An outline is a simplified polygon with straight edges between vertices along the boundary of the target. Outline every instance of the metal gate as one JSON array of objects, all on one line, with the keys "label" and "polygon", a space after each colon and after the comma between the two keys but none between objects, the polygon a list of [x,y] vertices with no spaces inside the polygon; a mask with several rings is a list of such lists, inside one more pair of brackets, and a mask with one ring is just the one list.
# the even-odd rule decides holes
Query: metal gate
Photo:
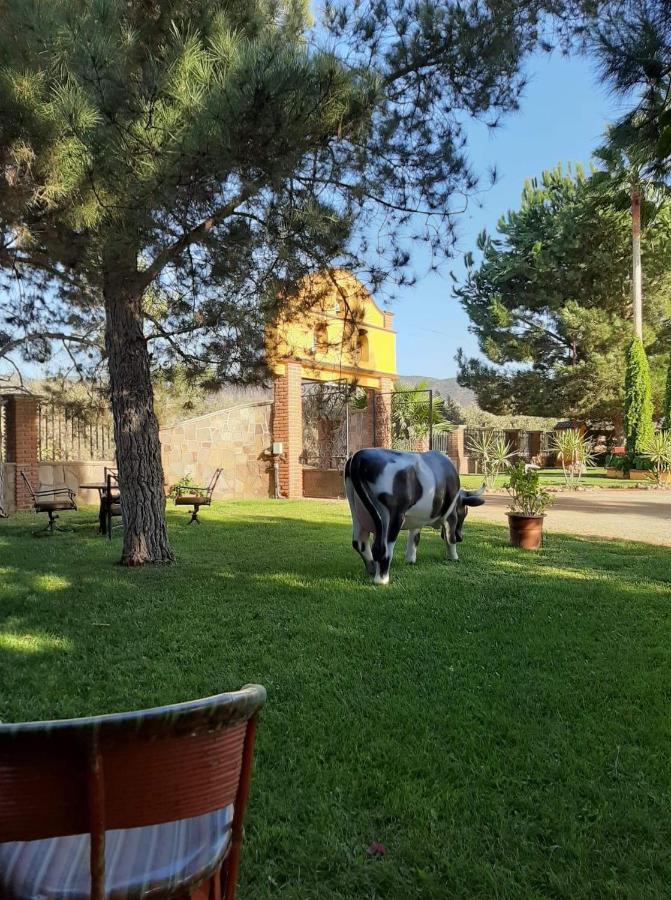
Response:
[{"label": "metal gate", "polygon": [[374,429],[376,445],[406,451],[426,451],[434,448],[434,424],[437,409],[434,400],[434,393],[432,389],[408,389],[378,395]]},{"label": "metal gate", "polygon": [[342,469],[348,456],[349,448],[349,406],[354,390],[351,385],[334,383],[304,382],[302,388],[303,434],[303,448],[301,462],[305,465],[323,469]]},{"label": "metal gate", "polygon": [[44,461],[87,460],[106,460],[115,458],[115,450],[112,421],[108,411],[101,408],[89,408],[51,402],[42,402],[39,407],[38,433],[39,437],[39,460]]}]

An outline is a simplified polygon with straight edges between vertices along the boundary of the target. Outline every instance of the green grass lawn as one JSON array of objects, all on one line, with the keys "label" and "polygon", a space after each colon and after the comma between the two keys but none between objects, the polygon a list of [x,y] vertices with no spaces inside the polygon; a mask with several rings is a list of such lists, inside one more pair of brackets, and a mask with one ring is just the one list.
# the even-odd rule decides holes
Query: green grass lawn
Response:
[{"label": "green grass lawn", "polygon": [[[581,486],[592,488],[636,489],[639,482],[622,479],[606,478],[605,468],[594,467],[588,469],[581,481]],[[565,487],[565,481],[561,468],[545,469],[540,471],[540,480],[543,485],[550,486]],[[482,475],[461,475],[462,486],[468,489],[479,487],[483,480]],[[506,474],[497,477],[496,487],[501,490],[509,478]]]},{"label": "green grass lawn", "polygon": [[[6,720],[67,716],[125,709],[182,700],[257,681],[268,688],[268,704],[261,721],[239,900],[359,898],[666,898],[671,880],[671,572],[669,550],[649,546],[552,536],[538,555],[526,555],[507,547],[504,529],[467,520],[459,564],[447,564],[437,535],[424,534],[416,567],[405,566],[399,551],[386,590],[364,581],[362,564],[351,548],[347,509],[343,503],[222,503],[202,513],[203,525],[187,527],[187,514],[170,510],[171,535],[179,564],[166,569],[131,571],[114,566],[120,544],[96,537],[93,510],[73,514],[77,533],[39,540],[31,536],[32,516],[0,522],[0,716]],[[366,848],[375,840],[386,846],[384,858],[368,858]]]}]

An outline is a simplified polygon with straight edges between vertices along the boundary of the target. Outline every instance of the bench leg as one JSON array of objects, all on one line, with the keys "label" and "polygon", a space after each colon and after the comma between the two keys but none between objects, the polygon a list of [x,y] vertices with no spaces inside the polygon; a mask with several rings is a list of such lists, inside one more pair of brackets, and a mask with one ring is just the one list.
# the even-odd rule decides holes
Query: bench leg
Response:
[{"label": "bench leg", "polygon": [[189,521],[189,525],[194,523],[201,524],[198,516],[199,510],[199,506],[195,506],[191,512],[191,517]]},{"label": "bench leg", "polygon": [[59,515],[50,510],[47,511],[48,517],[48,521],[44,528],[41,528],[33,532],[33,536],[41,536],[47,533],[47,535],[52,536],[57,531],[63,533],[69,533],[73,529],[61,527],[56,524],[56,519],[58,519]]}]

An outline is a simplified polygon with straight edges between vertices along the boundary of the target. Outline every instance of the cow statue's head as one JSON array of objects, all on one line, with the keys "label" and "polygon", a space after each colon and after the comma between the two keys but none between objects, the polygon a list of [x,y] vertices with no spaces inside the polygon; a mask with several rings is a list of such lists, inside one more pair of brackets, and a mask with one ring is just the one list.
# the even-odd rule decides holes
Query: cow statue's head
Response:
[{"label": "cow statue's head", "polygon": [[485,502],[484,496],[485,486],[483,483],[482,487],[475,491],[468,491],[461,489],[459,495],[455,509],[456,513],[456,521],[454,525],[453,543],[457,543],[462,542],[463,538],[462,530],[464,521],[467,515],[468,507],[482,506]]}]

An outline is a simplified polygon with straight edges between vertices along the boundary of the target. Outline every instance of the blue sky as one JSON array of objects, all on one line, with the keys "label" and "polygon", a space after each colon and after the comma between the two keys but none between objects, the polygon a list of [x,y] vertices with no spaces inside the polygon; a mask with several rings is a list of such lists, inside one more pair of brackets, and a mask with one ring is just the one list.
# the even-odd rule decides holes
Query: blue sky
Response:
[{"label": "blue sky", "polygon": [[398,371],[402,374],[417,374],[442,378],[456,375],[455,353],[460,346],[469,354],[477,354],[477,343],[468,330],[469,320],[451,293],[450,269],[459,277],[463,274],[462,253],[475,249],[476,236],[484,227],[492,233],[501,214],[518,206],[524,180],[562,162],[589,162],[591,152],[599,143],[606,124],[616,118],[622,110],[599,82],[593,63],[585,58],[539,55],[530,59],[528,69],[530,80],[519,112],[504,119],[502,127],[493,134],[478,126],[471,129],[470,157],[477,172],[486,173],[489,166],[496,164],[500,180],[492,189],[480,195],[481,209],[473,203],[458,223],[459,240],[457,256],[441,275],[433,274],[424,278],[416,285],[400,291],[391,308],[395,314]]}]

